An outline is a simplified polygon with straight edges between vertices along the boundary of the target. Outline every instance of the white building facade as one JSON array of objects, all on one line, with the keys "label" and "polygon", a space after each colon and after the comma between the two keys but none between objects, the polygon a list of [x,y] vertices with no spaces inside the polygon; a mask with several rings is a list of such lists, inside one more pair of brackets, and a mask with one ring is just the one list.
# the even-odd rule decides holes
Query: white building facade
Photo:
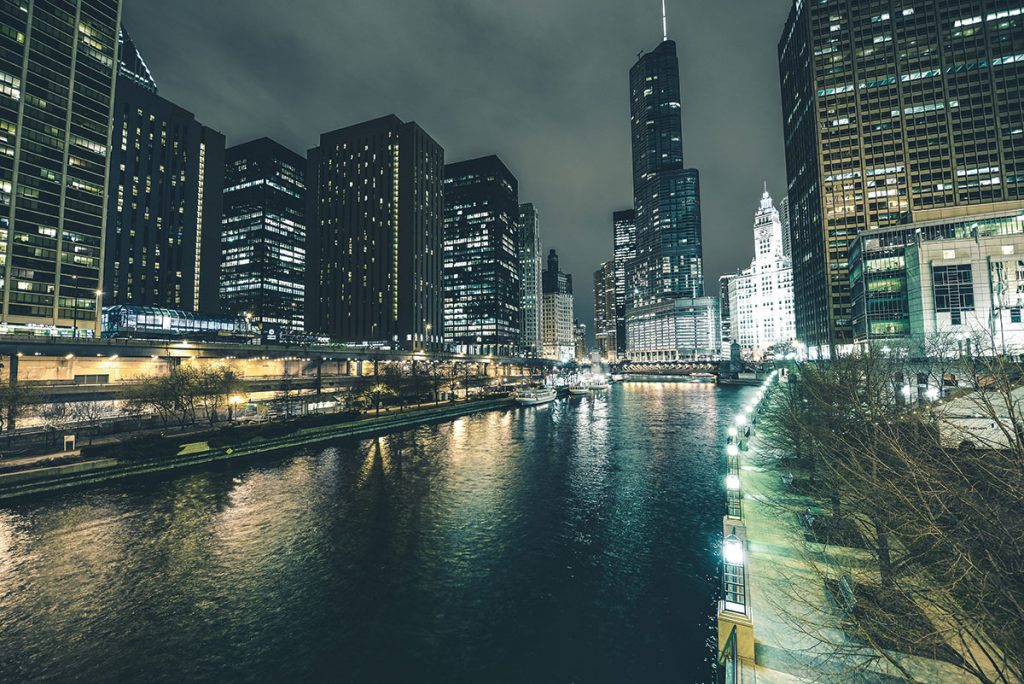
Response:
[{"label": "white building facade", "polygon": [[572,294],[564,292],[549,292],[542,295],[541,317],[542,325],[542,353],[544,358],[562,362],[569,362],[574,358],[576,350],[573,320],[574,303]]},{"label": "white building facade", "polygon": [[770,350],[777,345],[794,341],[796,337],[793,285],[793,273],[791,261],[785,254],[782,226],[779,213],[765,187],[754,221],[755,256],[750,265],[728,283],[730,330],[733,339],[740,344],[743,355],[756,360],[763,359]]}]

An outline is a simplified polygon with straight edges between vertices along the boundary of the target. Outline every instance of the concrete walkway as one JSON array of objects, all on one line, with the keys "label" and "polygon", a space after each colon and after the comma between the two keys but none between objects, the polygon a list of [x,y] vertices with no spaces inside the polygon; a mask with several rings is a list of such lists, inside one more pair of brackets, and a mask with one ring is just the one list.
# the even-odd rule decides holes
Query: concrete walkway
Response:
[{"label": "concrete walkway", "polygon": [[[892,665],[881,659],[867,659],[859,645],[848,638],[839,625],[839,612],[828,595],[818,569],[826,559],[838,560],[842,566],[870,575],[874,573],[873,557],[866,550],[824,545],[807,541],[798,513],[820,505],[811,499],[794,494],[783,484],[780,472],[760,452],[762,446],[755,434],[749,451],[741,454],[741,478],[743,489],[743,511],[748,537],[748,575],[755,639],[755,675],[758,684],[791,684],[795,682],[889,683],[906,681]],[[948,663],[904,654],[893,654],[922,683],[959,683],[976,681]]]}]

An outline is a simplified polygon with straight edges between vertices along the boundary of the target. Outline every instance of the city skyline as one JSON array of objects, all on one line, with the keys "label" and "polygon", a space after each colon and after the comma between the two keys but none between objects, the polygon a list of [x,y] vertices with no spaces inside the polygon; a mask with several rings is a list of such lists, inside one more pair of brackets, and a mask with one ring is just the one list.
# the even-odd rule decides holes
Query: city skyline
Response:
[{"label": "city skyline", "polygon": [[[521,182],[520,196],[544,214],[543,250],[558,249],[567,272],[588,274],[612,255],[611,212],[631,207],[630,142],[628,127],[629,95],[624,79],[639,50],[651,50],[661,37],[660,2],[622,7],[613,2],[529,3],[511,8],[494,3],[429,8],[407,4],[314,8],[312,3],[288,11],[263,0],[248,3],[242,17],[226,2],[214,7],[190,0],[167,7],[149,0],[126,3],[123,20],[164,95],[227,136],[229,146],[267,135],[300,152],[314,145],[320,132],[393,113],[424,125],[445,149],[448,163],[494,153],[502,157]],[[669,37],[678,43],[688,165],[701,168],[706,281],[710,283],[748,262],[752,254],[746,235],[751,208],[733,196],[740,187],[755,193],[766,178],[775,197],[782,195],[785,175],[775,46],[789,8],[787,0],[733,3],[719,7],[686,0],[667,1]],[[576,317],[587,322],[593,318],[590,287],[578,293]],[[360,42],[378,28],[393,38]],[[331,26],[332,40],[317,40],[321,26]],[[438,88],[447,73],[458,75],[457,83]],[[489,41],[475,41],[476,32],[488,32]],[[227,28],[240,39],[226,42]],[[577,164],[585,153],[595,163]],[[298,31],[313,32],[299,40]]]}]

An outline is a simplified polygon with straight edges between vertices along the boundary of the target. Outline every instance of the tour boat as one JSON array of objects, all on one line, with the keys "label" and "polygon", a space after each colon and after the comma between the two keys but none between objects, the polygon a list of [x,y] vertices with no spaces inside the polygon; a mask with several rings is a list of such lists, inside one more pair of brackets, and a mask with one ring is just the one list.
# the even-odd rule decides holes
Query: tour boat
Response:
[{"label": "tour boat", "polygon": [[599,391],[605,391],[610,389],[610,384],[606,381],[596,381],[590,385],[592,390]]},{"label": "tour boat", "polygon": [[569,390],[570,395],[585,395],[589,393],[591,388],[587,385],[580,383],[570,385]]},{"label": "tour boat", "polygon": [[552,388],[531,388],[519,391],[515,396],[516,401],[521,405],[526,406],[533,406],[548,403],[555,400],[557,393],[556,389]]},{"label": "tour boat", "polygon": [[624,378],[625,377],[621,374],[611,374],[610,378],[612,382],[622,382]]}]

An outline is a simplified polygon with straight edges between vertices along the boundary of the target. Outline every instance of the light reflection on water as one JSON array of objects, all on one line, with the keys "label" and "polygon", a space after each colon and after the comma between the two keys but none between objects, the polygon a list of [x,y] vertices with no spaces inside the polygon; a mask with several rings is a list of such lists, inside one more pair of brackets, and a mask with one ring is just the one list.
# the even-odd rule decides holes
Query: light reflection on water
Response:
[{"label": "light reflection on water", "polygon": [[292,457],[65,495],[0,509],[0,681],[296,681],[301,679],[363,681],[710,681],[707,646],[718,584],[716,544],[721,512],[722,433],[750,392],[707,385],[638,383],[534,408],[492,412],[370,440],[348,441]]}]

